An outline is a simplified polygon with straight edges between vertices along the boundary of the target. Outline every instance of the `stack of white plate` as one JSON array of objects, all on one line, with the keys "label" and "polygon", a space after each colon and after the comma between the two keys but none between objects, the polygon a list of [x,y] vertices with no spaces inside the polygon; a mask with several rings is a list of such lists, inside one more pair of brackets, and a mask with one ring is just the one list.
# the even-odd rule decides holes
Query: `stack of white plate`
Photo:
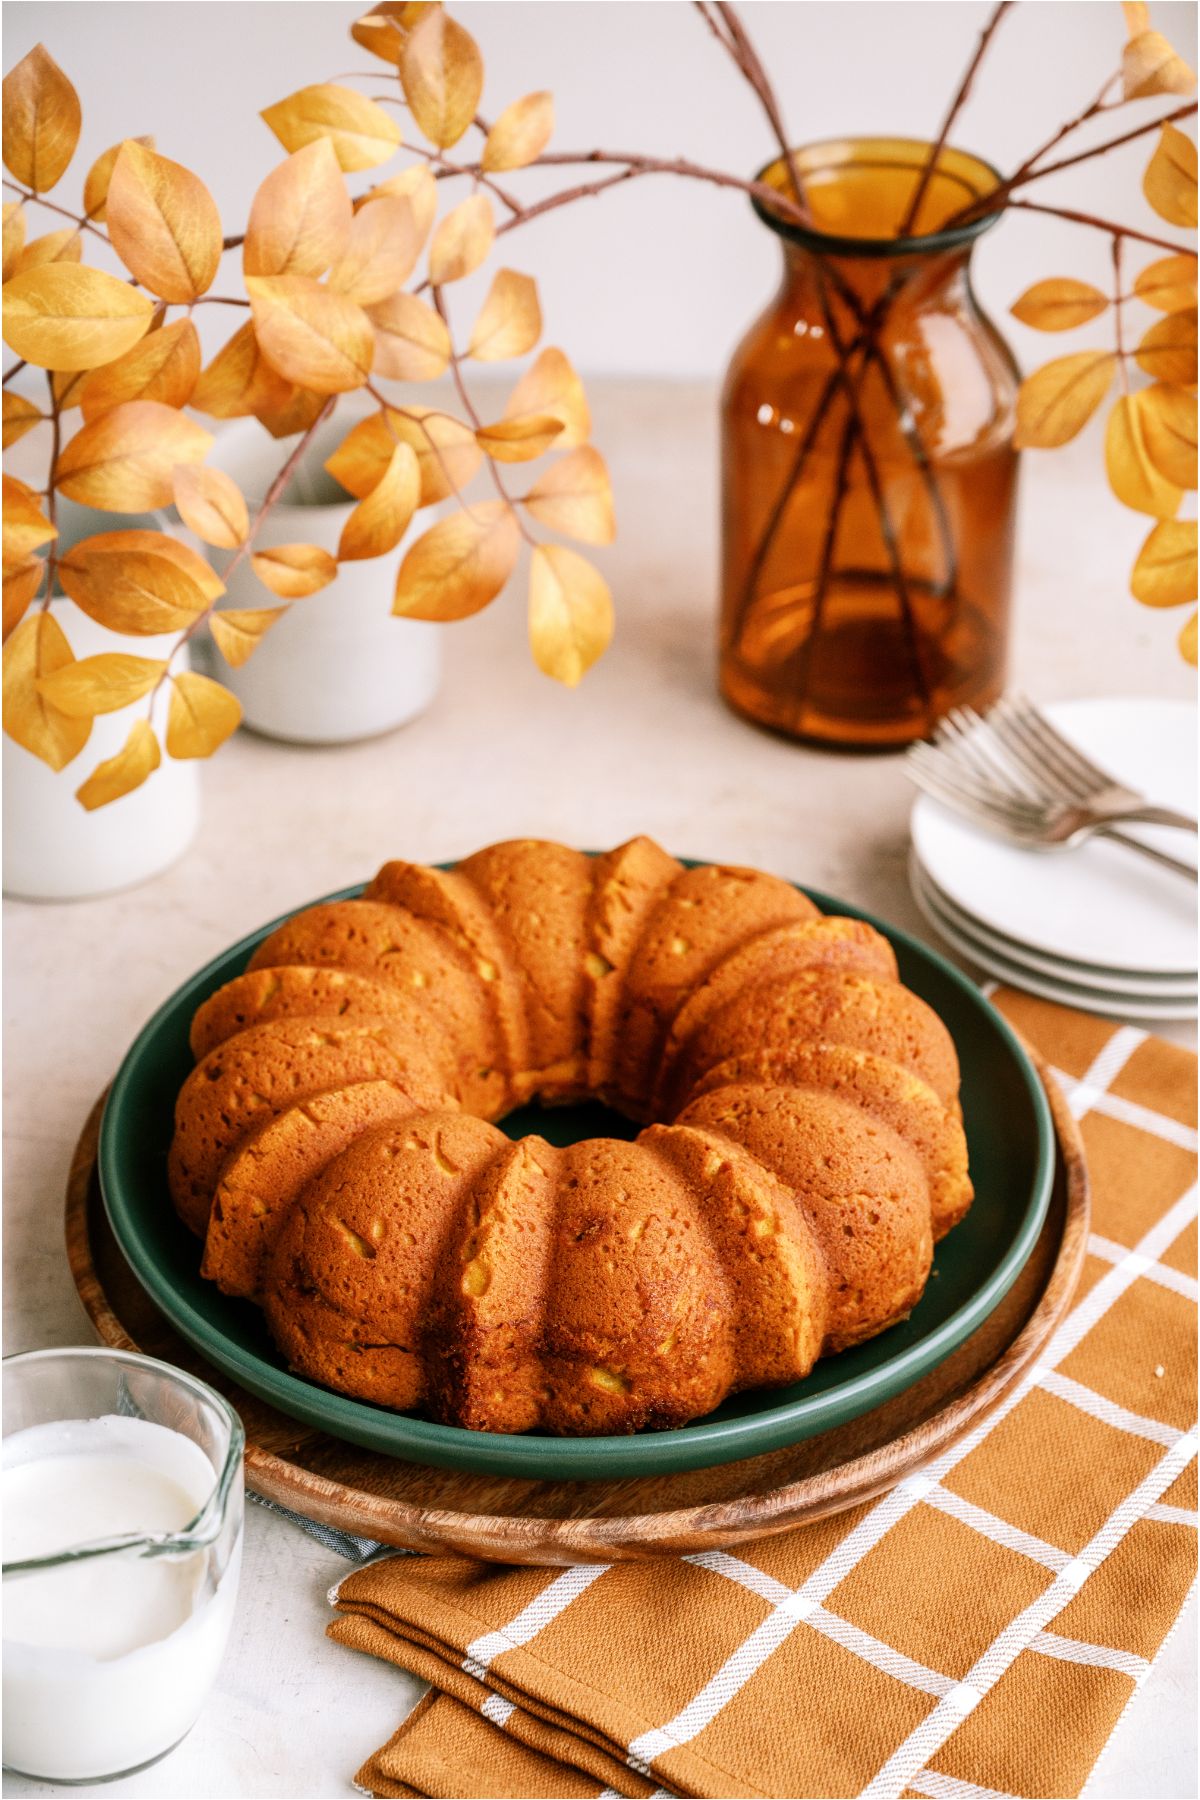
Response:
[{"label": "stack of white plate", "polygon": [[[910,877],[916,899],[927,920],[956,952],[1004,982],[1056,1001],[1113,1017],[1169,1020],[1191,1017],[1197,1012],[1196,884],[1118,844],[1095,838],[1076,849],[1048,853],[1020,849],[987,834],[932,799],[921,795],[913,809]],[[1088,699],[1044,708],[1054,724],[1100,766],[1156,803],[1197,816],[1196,707],[1184,702]],[[1180,831],[1128,826],[1129,832],[1183,860],[1195,860],[1195,840]]]}]

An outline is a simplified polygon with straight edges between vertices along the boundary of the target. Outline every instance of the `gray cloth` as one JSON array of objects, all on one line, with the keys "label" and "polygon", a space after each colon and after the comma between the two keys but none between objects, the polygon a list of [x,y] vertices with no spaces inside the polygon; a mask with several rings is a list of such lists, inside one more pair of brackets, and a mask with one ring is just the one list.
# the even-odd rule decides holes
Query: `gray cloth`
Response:
[{"label": "gray cloth", "polygon": [[343,1532],[309,1519],[266,1498],[248,1490],[248,1498],[303,1530],[324,1546],[351,1561],[366,1562],[384,1550],[389,1554],[417,1554],[409,1551],[399,1552],[392,1547],[383,1545],[370,1539]]}]

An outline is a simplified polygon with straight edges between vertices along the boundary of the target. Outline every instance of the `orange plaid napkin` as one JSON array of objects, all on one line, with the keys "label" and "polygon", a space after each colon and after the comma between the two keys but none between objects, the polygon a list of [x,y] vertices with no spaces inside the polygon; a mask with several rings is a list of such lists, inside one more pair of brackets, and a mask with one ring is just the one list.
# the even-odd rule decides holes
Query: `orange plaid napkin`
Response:
[{"label": "orange plaid napkin", "polygon": [[380,1796],[922,1796],[935,1800],[1076,1794],[1175,1621],[1195,1574],[1196,1069],[1193,1055],[1138,1032],[1005,990],[996,1001],[1051,1062],[1083,1131],[1094,1188],[1093,1235],[1076,1303],[1038,1363],[972,1433],[883,1497],[811,1526],[730,1552],[558,1571],[399,1556],[368,1564],[339,1583],[332,1637],[424,1676],[434,1690],[357,1775],[361,1791]]}]

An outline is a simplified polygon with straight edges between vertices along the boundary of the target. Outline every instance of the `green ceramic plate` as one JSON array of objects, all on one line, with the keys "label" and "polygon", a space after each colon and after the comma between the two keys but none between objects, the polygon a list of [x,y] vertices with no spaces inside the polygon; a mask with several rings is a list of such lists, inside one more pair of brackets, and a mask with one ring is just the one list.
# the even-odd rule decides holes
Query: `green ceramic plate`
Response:
[{"label": "green ceramic plate", "polygon": [[[866,919],[892,941],[904,981],[938,1011],[955,1039],[962,1067],[962,1104],[977,1198],[966,1220],[938,1247],[934,1277],[910,1318],[864,1345],[821,1362],[806,1380],[792,1387],[739,1394],[700,1423],[656,1433],[572,1439],[533,1434],[502,1436],[445,1426],[344,1397],[287,1372],[255,1307],[227,1297],[199,1276],[199,1245],[178,1220],[167,1195],[166,1165],[176,1093],[192,1065],[187,1032],[196,1006],[244,967],[269,924],[202,968],[157,1011],[130,1048],[112,1087],[101,1129],[99,1168],[104,1201],[115,1235],[140,1282],[182,1335],[229,1377],[297,1420],[354,1443],[410,1461],[534,1479],[611,1478],[683,1471],[766,1452],[852,1420],[901,1392],[942,1361],[979,1326],[1012,1285],[1039,1235],[1051,1189],[1055,1147],[1048,1106],[1036,1073],[1009,1027],[971,982],[921,942],[844,903],[811,890],[820,909]],[[503,1123],[513,1138],[536,1131],[557,1144],[597,1135],[632,1137],[636,1128],[598,1105],[555,1109],[523,1108]],[[351,898],[362,890],[353,887],[328,898]]]}]

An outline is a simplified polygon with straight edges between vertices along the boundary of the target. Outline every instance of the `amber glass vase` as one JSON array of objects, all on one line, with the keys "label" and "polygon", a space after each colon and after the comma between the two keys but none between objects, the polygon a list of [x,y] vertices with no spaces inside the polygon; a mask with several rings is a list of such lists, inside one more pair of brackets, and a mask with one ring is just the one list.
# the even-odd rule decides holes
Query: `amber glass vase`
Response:
[{"label": "amber glass vase", "polygon": [[[988,705],[1003,688],[1008,636],[1017,475],[1013,430],[1018,371],[1004,341],[976,304],[969,279],[972,244],[998,215],[950,223],[1000,179],[986,163],[950,148],[942,151],[908,236],[898,235],[931,148],[913,140],[855,139],[809,147],[794,156],[813,228],[800,228],[756,200],[756,212],[781,241],[785,273],[777,296],[744,338],[730,365],[722,401],[723,547],[720,683],[734,709],[760,724],[834,748],[889,748],[912,742],[957,704]],[[759,178],[782,190],[789,179],[782,158]]]}]

